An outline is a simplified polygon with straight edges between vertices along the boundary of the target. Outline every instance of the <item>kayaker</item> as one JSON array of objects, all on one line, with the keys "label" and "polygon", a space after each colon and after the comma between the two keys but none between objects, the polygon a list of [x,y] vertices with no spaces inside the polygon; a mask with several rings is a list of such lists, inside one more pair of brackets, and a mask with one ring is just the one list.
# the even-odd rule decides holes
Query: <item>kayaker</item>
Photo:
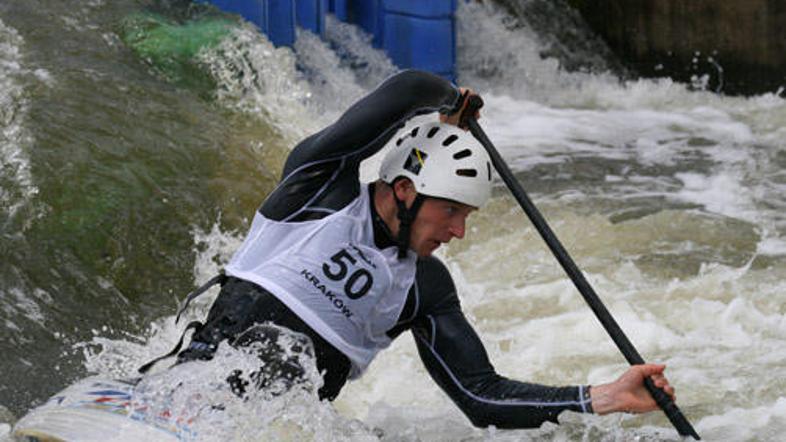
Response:
[{"label": "kayaker", "polygon": [[[603,414],[620,411],[639,413],[659,409],[642,384],[647,376],[674,398],[674,390],[663,375],[664,365],[649,364],[631,367],[612,383],[599,385],[549,386],[515,381],[497,374],[480,339],[464,315],[448,268],[432,254],[440,245],[465,237],[467,216],[490,199],[493,172],[486,152],[462,126],[469,92],[437,76],[420,71],[404,71],[387,80],[348,109],[335,123],[299,142],[287,159],[280,182],[257,211],[246,238],[216,282],[223,284],[204,324],[199,325],[188,348],[179,355],[179,362],[211,358],[220,341],[242,346],[254,341],[275,341],[277,330],[287,329],[306,337],[325,382],[318,391],[320,399],[335,399],[347,380],[361,376],[377,353],[406,331],[412,332],[421,358],[429,374],[476,426],[507,428],[539,427],[544,421],[554,421],[563,410]],[[378,181],[360,183],[360,162],[381,150],[388,143],[394,144],[382,163]],[[412,116],[438,112],[440,120],[416,126],[404,134],[394,137]],[[297,375],[301,370],[290,360],[277,371]],[[239,393],[249,386],[234,376]],[[247,331],[259,324],[276,326],[259,328],[250,335]]]}]

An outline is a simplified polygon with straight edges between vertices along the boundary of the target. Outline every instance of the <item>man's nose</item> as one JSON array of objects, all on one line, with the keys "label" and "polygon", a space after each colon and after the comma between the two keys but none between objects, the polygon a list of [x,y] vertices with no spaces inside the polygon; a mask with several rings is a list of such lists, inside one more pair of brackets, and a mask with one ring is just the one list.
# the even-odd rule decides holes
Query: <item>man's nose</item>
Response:
[{"label": "man's nose", "polygon": [[465,235],[465,220],[463,217],[453,223],[448,231],[452,234],[451,235],[459,239],[463,239]]}]

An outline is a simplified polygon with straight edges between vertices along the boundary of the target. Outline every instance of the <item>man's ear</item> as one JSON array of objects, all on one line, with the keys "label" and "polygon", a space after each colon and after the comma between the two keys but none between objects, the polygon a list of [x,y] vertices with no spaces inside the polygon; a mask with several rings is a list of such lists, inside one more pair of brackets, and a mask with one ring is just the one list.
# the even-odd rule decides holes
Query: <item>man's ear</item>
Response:
[{"label": "man's ear", "polygon": [[400,178],[395,181],[393,186],[393,190],[395,194],[399,200],[404,201],[408,203],[413,200],[416,193],[415,187],[411,180],[407,178]]}]

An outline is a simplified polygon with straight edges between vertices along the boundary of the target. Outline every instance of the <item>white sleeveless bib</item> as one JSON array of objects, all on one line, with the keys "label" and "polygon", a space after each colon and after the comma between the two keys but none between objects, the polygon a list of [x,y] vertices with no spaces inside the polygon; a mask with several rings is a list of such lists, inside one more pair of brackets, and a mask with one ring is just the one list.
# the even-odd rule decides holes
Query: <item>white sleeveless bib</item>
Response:
[{"label": "white sleeveless bib", "polygon": [[411,249],[405,259],[398,260],[396,246],[380,250],[374,244],[370,204],[367,186],[361,185],[360,195],[343,209],[319,220],[300,222],[279,222],[268,219],[257,212],[248,235],[240,249],[236,252],[226,269],[227,274],[256,283],[271,292],[318,333],[350,359],[353,366],[351,377],[357,377],[364,371],[377,353],[392,342],[385,333],[394,326],[404,306],[408,291],[414,282],[416,255]]}]

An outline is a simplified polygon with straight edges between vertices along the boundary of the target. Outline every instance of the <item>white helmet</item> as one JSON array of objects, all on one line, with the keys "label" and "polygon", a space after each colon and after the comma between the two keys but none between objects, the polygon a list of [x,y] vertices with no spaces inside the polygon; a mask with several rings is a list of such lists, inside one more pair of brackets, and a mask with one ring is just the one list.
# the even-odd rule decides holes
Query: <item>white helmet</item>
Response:
[{"label": "white helmet", "polygon": [[391,149],[383,160],[380,170],[380,179],[391,185],[395,179],[402,176],[412,180],[417,192],[427,196],[443,198],[476,207],[482,207],[490,197],[492,184],[491,163],[488,154],[472,135],[452,125],[440,123],[430,123],[416,127],[395,142],[396,146]]}]

